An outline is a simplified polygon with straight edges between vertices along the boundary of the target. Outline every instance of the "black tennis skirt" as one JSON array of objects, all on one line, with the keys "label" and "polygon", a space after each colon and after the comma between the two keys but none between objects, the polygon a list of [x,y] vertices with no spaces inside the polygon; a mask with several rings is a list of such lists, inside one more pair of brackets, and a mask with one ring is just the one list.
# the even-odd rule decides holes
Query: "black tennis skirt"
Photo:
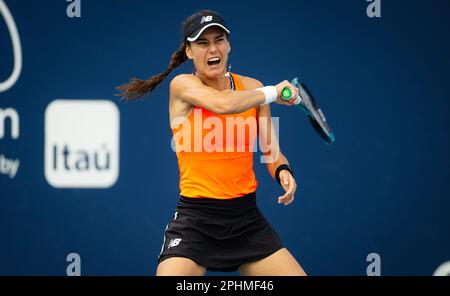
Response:
[{"label": "black tennis skirt", "polygon": [[158,259],[158,263],[171,257],[184,257],[188,258],[212,271],[234,271],[242,264],[255,261],[266,257],[283,248],[281,241],[276,233],[257,207],[255,192],[241,197],[227,200],[208,198],[192,198],[181,196],[173,219],[166,227],[162,249]]}]

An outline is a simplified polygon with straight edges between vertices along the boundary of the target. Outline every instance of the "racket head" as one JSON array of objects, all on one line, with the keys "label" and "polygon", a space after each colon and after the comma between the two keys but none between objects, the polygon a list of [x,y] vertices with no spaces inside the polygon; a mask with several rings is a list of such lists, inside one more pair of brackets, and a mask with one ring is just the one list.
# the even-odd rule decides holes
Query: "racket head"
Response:
[{"label": "racket head", "polygon": [[296,76],[291,83],[299,89],[299,95],[302,100],[298,107],[305,112],[308,117],[310,123],[316,132],[324,139],[327,144],[332,144],[335,140],[334,134],[331,129],[327,123],[325,116],[312,95],[310,91],[305,84],[300,82]]}]

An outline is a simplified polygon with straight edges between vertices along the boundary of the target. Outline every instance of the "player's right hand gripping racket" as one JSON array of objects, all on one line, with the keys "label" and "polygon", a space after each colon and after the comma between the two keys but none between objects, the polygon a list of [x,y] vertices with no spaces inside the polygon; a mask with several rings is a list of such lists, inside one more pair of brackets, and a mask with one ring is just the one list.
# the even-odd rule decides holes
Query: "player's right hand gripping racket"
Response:
[{"label": "player's right hand gripping racket", "polygon": [[[306,113],[311,124],[321,137],[325,140],[327,144],[331,144],[335,141],[335,137],[329,126],[323,113],[317,104],[312,96],[310,91],[306,88],[305,84],[299,82],[298,78],[294,78],[291,83],[299,89],[299,95],[294,103],[302,110]],[[290,88],[287,87],[283,89],[281,96],[284,100],[289,100],[292,96],[292,92]]]}]

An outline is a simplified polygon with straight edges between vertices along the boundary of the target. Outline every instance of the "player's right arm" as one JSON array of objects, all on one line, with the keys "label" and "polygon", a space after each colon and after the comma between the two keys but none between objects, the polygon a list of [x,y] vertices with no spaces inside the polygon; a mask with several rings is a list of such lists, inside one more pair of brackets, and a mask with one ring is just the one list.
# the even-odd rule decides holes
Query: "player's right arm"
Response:
[{"label": "player's right arm", "polygon": [[[200,107],[217,114],[227,114],[240,113],[259,105],[264,104],[266,100],[264,92],[257,90],[246,90],[240,91],[226,90],[220,91],[211,87],[206,86],[201,82],[199,78],[193,75],[186,74],[182,74],[175,77],[170,84],[170,97],[176,100],[182,100],[194,106]],[[290,87],[294,93],[293,97],[297,97],[298,89],[287,81],[283,81],[275,86],[277,90],[277,98],[276,103],[291,106],[293,103],[294,99],[287,101],[283,100],[280,95],[284,87]]]}]

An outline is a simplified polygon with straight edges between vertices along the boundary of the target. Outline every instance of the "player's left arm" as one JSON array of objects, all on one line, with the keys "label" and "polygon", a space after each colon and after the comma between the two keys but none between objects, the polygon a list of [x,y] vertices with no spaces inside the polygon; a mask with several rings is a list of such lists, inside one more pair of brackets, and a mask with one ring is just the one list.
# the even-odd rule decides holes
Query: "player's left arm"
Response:
[{"label": "player's left arm", "polygon": [[[257,113],[258,121],[258,130],[259,144],[269,172],[272,178],[276,179],[275,173],[278,167],[283,164],[289,165],[287,158],[282,154],[272,121],[270,108],[270,104],[265,105],[259,105]],[[294,178],[290,172],[286,170],[281,170],[279,174],[281,185],[286,193],[278,198],[278,203],[282,203],[288,206],[294,200],[297,184]],[[249,77],[241,76],[242,81],[248,90],[263,87],[263,84],[257,80]]]},{"label": "player's left arm", "polygon": [[[276,133],[275,132],[270,110],[270,105],[261,105],[258,111],[258,132],[260,148],[266,161],[267,168],[272,178],[276,178],[275,174],[277,169],[280,165],[286,164],[289,165],[288,161],[281,151]],[[287,170],[282,170],[279,172],[280,182],[286,193],[278,198],[278,203],[283,203],[284,205],[288,205],[294,201],[297,184],[295,179],[291,173]],[[259,119],[264,118],[264,121]]]}]

